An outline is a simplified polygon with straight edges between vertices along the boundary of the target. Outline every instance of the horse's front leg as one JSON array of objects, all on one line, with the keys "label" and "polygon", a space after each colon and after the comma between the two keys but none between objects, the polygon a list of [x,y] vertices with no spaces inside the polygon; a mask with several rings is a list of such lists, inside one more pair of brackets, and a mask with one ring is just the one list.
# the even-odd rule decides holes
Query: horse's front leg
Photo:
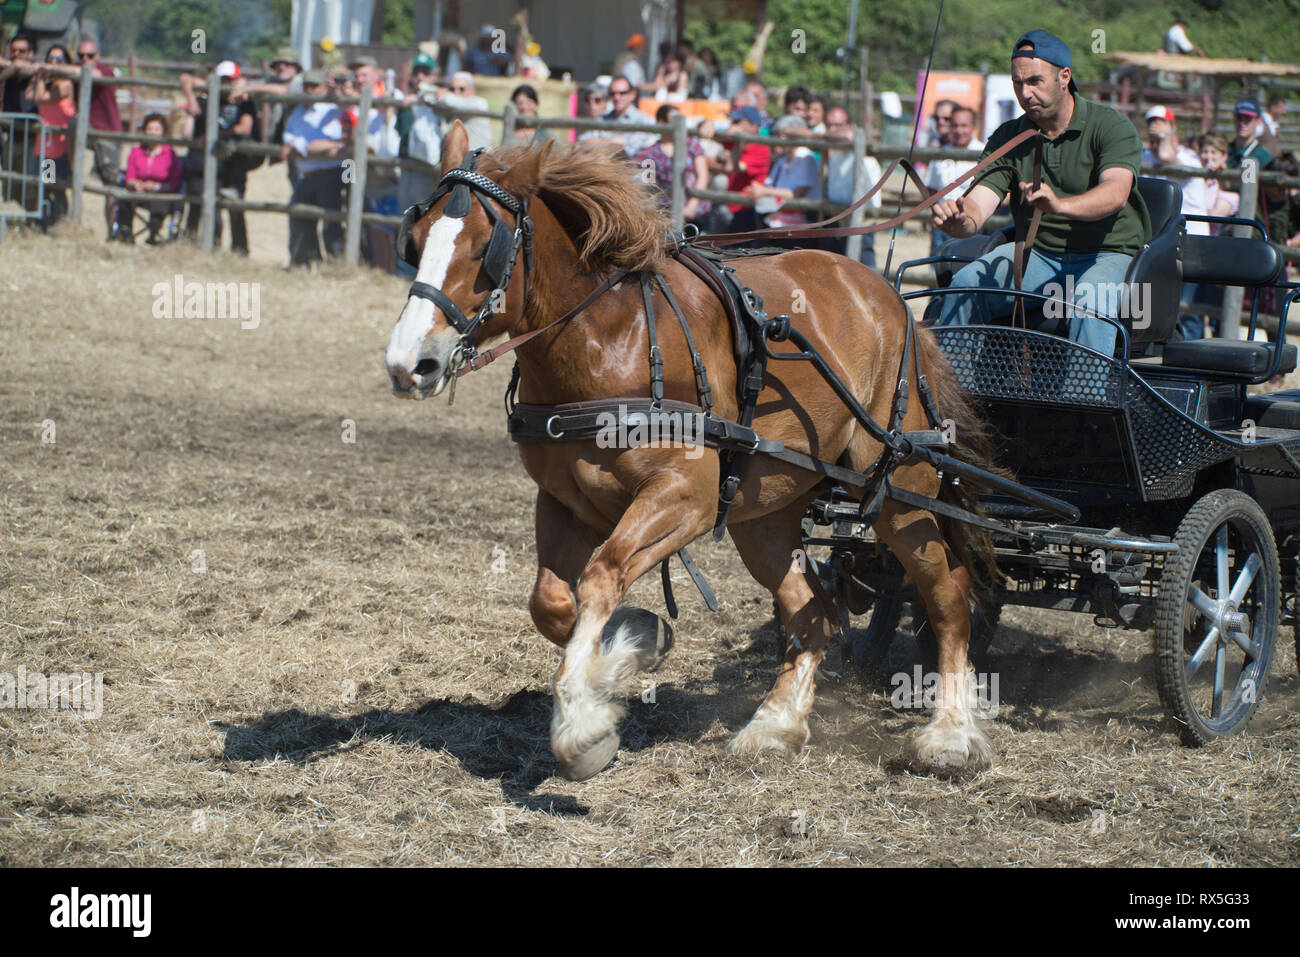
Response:
[{"label": "horse's front leg", "polygon": [[643,488],[619,521],[612,535],[596,552],[581,575],[577,589],[577,615],[553,683],[554,705],[550,741],[562,775],[576,781],[600,772],[613,758],[620,742],[617,727],[624,709],[616,696],[621,684],[653,661],[653,639],[639,633],[634,619],[630,618],[602,645],[603,630],[631,584],[640,576],[708,530],[716,507],[711,484],[693,481],[689,475],[678,473]]},{"label": "horse's front leg", "polygon": [[535,533],[538,561],[538,571],[529,606],[534,623],[543,636],[561,648],[566,645],[577,619],[577,606],[574,591],[582,571],[601,541],[601,536],[594,530],[577,520],[572,511],[544,489],[539,489],[536,508]]},{"label": "horse's front leg", "polygon": [[838,630],[838,619],[831,600],[803,556],[800,523],[807,502],[800,500],[777,513],[757,520],[730,527],[730,532],[744,563],[757,581],[772,592],[781,611],[782,623],[790,636],[778,678],[748,724],[732,740],[728,749],[733,753],[750,753],[768,749],[796,753],[809,739],[807,719],[814,701],[815,676],[828,643]]}]

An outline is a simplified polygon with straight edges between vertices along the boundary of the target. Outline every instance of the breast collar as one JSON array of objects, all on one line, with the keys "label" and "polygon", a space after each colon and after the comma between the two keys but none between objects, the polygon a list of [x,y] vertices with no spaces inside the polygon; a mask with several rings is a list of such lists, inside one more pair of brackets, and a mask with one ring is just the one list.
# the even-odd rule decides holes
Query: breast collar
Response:
[{"label": "breast collar", "polygon": [[[476,355],[474,339],[483,322],[493,313],[498,293],[504,296],[521,250],[525,260],[525,279],[524,302],[528,297],[531,285],[533,224],[528,214],[528,200],[516,198],[491,179],[474,169],[482,149],[468,154],[461,166],[447,171],[432,194],[423,202],[410,207],[406,212],[396,238],[397,256],[418,268],[418,258],[413,263],[413,243],[409,234],[412,228],[444,194],[452,193],[442,215],[454,218],[464,218],[471,209],[471,195],[478,200],[493,227],[482,267],[494,285],[473,316],[469,317],[441,290],[418,280],[411,284],[409,294],[431,302],[443,311],[449,322],[460,335],[458,358],[462,364]],[[513,231],[490,202],[489,197],[515,217]]]}]

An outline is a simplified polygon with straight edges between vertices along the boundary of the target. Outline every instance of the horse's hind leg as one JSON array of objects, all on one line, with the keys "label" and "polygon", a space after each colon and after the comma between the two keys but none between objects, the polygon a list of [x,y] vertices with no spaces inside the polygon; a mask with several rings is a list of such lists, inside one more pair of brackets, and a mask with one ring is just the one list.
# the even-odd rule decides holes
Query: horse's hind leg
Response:
[{"label": "horse's hind leg", "polygon": [[802,499],[778,513],[731,527],[730,532],[744,563],[757,581],[772,592],[780,608],[783,625],[790,636],[778,678],[749,722],[728,745],[731,753],[750,753],[770,748],[795,753],[809,740],[807,718],[813,705],[815,675],[829,641],[839,628],[836,613],[819,580],[803,558],[800,521],[807,503]]},{"label": "horse's hind leg", "polygon": [[915,582],[937,637],[939,652],[939,695],[932,721],[909,741],[908,754],[918,766],[935,770],[974,769],[989,766],[993,749],[974,720],[974,683],[967,657],[970,623],[969,603],[971,587],[970,573],[956,561],[931,513],[886,499],[876,531],[902,563],[911,579]]},{"label": "horse's hind leg", "polygon": [[597,773],[613,759],[619,744],[617,725],[624,709],[615,696],[620,685],[654,658],[634,620],[624,621],[607,642],[602,643],[603,631],[629,586],[647,571],[710,528],[714,503],[711,484],[704,495],[692,490],[700,487],[685,477],[644,490],[623,515],[611,536],[596,552],[581,575],[577,589],[577,614],[553,683],[554,707],[551,728],[552,749],[563,775],[576,781]]}]

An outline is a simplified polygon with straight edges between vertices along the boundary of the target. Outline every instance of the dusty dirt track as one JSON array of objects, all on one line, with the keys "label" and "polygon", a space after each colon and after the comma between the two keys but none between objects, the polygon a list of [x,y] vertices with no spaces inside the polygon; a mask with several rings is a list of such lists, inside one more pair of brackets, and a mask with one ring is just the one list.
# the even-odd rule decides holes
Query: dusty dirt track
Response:
[{"label": "dusty dirt track", "polygon": [[[993,770],[957,781],[911,776],[898,761],[903,739],[923,718],[891,709],[886,689],[847,680],[822,683],[810,747],[796,759],[728,759],[723,746],[754,708],[776,672],[769,597],[747,577],[730,545],[697,544],[695,554],[723,603],[709,615],[677,568],[678,646],[658,675],[654,704],[632,693],[618,763],[579,785],[555,778],[547,738],[554,650],[535,634],[525,606],[533,575],[532,489],[504,432],[501,399],[508,363],[463,381],[454,406],[391,399],[379,359],[404,289],[398,279],[335,267],[314,278],[282,271],[279,243],[250,261],[177,247],[122,249],[73,230],[58,239],[13,238],[0,253],[0,671],[103,672],[104,714],[98,721],[43,711],[0,711],[0,864],[890,864],[1299,864],[1300,692],[1292,634],[1282,631],[1266,698],[1249,734],[1199,751],[1184,749],[1160,715],[1145,634],[1102,630],[1075,616],[1008,609],[995,648],[1003,710],[988,730],[999,755]],[[260,283],[261,326],[241,331],[238,320],[154,318],[152,286],[179,274],[190,280]],[[662,611],[657,582],[636,586],[629,602]],[[911,639],[897,643],[893,664],[908,668]],[[55,422],[55,443],[41,444],[44,420]],[[355,443],[344,442],[345,419],[355,423]]]}]

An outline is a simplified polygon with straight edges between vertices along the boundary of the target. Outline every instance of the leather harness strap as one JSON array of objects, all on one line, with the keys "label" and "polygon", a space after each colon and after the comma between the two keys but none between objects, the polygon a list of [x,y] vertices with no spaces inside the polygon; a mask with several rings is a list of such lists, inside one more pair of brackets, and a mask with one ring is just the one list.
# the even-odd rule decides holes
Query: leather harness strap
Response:
[{"label": "leather harness strap", "polygon": [[[900,159],[894,160],[873,187],[856,202],[839,213],[819,222],[792,228],[775,228],[701,237],[693,241],[693,245],[724,246],[754,240],[801,238],[833,238],[856,235],[864,235],[892,228],[918,212],[928,209],[969,178],[979,176],[995,164],[1007,153],[1030,138],[1040,137],[1040,131],[1031,128],[1018,134],[944,188],[927,195],[928,190],[920,181],[910,163]],[[894,170],[901,166],[918,186],[926,198],[908,211],[883,222],[854,227],[823,228],[850,214],[865,203],[882,187]]]},{"label": "leather harness strap", "polygon": [[[1034,205],[1032,214],[1027,225],[1022,217],[1017,217],[1013,266],[1014,287],[1016,291],[1021,291],[1027,256],[1033,249],[1042,215],[1041,209]],[[1035,142],[1032,182],[1033,190],[1037,191],[1042,185],[1042,161],[1043,141],[1041,135]],[[1013,324],[1026,325],[1026,309],[1023,297],[1015,296],[1013,307]],[[1012,189],[1018,189],[1018,183],[1012,182]]]}]

